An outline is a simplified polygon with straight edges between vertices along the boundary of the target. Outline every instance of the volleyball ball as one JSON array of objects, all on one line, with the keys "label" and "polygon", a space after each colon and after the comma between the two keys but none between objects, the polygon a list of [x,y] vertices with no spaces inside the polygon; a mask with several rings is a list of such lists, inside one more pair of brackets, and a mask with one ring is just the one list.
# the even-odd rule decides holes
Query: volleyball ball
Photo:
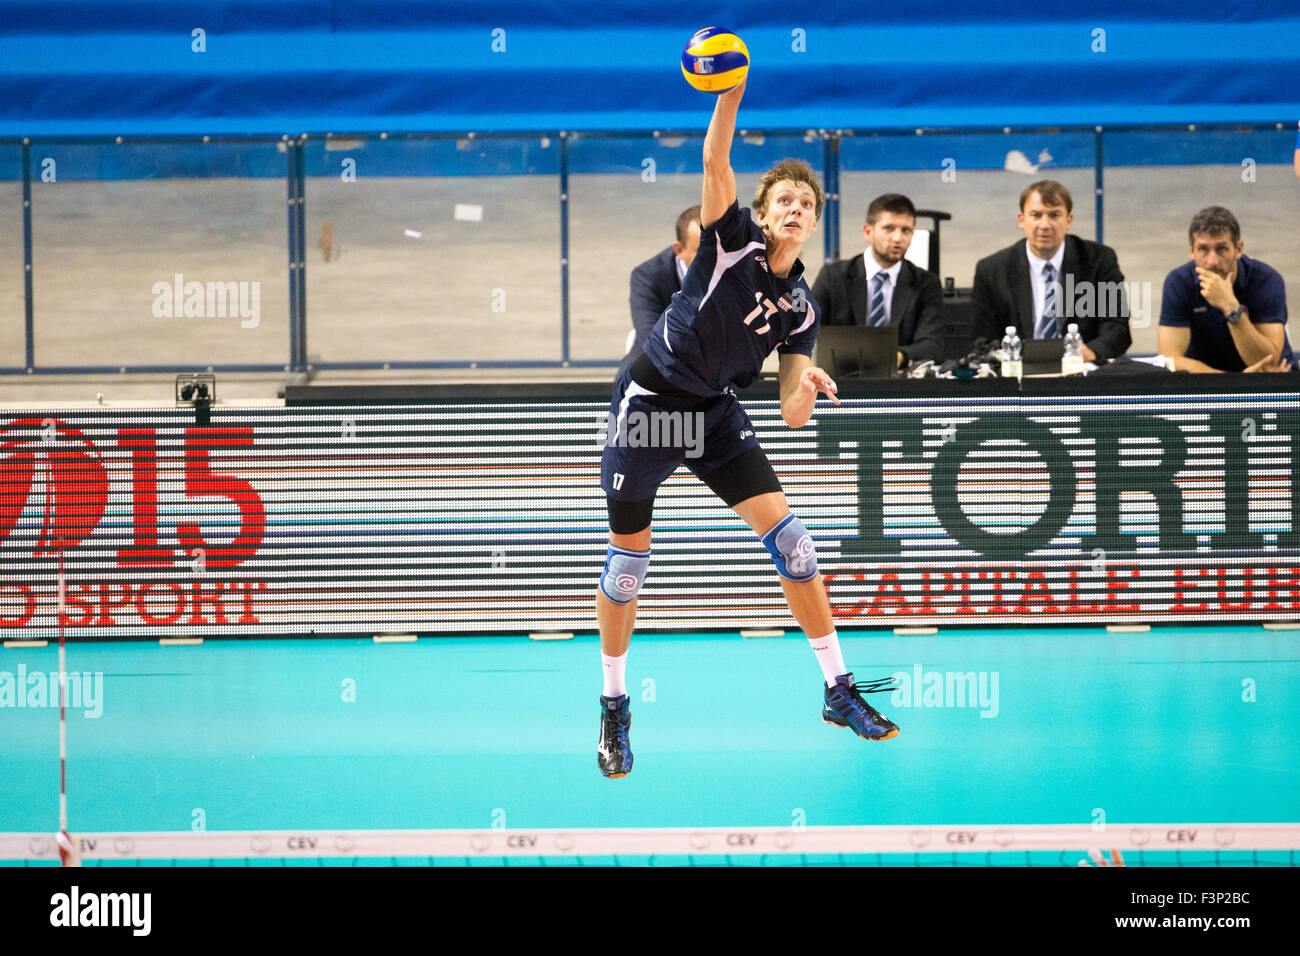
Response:
[{"label": "volleyball ball", "polygon": [[709,27],[697,32],[687,43],[682,55],[682,72],[687,82],[696,89],[707,93],[720,94],[735,88],[745,79],[749,66],[749,55],[745,44],[737,35],[721,28]]}]

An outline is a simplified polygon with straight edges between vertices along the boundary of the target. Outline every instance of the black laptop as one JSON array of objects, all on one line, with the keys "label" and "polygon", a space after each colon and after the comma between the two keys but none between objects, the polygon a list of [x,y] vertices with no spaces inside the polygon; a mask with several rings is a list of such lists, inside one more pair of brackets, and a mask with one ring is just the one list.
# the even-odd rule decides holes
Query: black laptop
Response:
[{"label": "black laptop", "polygon": [[1063,339],[1058,337],[1045,339],[1030,339],[1022,342],[1022,370],[1024,375],[1037,375],[1060,374],[1064,348]]},{"label": "black laptop", "polygon": [[835,379],[887,379],[897,374],[898,331],[896,327],[822,326],[816,342],[813,358],[814,364],[824,369]]}]

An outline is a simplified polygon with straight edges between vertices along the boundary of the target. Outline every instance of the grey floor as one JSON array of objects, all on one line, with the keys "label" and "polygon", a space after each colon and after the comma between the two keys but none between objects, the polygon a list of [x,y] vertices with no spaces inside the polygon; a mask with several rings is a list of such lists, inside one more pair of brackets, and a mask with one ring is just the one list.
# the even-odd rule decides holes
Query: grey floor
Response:
[{"label": "grey floor", "polygon": [[[288,358],[286,235],[282,181],[231,178],[33,183],[35,349],[38,366],[285,362]],[[560,189],[554,175],[308,180],[308,352],[312,361],[491,360],[561,359]],[[1244,182],[1241,166],[1113,167],[1106,172],[1105,241],[1116,249],[1126,278],[1150,289],[1152,314],[1134,318],[1134,352],[1154,352],[1163,276],[1188,257],[1186,226],[1196,209],[1215,202],[1231,208],[1242,223],[1246,252],[1271,264],[1285,275],[1292,302],[1300,286],[1300,236],[1294,228],[1300,185],[1290,165],[1257,166],[1255,182]],[[629,270],[670,242],[676,213],[698,201],[698,176],[661,175],[652,183],[629,173],[570,177],[570,359],[620,358],[630,325],[627,303]],[[869,198],[886,191],[905,192],[920,207],[944,209],[954,217],[943,229],[941,272],[969,287],[976,260],[1021,238],[1015,224],[1018,192],[1035,177],[1015,172],[958,170],[956,181],[944,181],[939,171],[843,173],[841,255],[862,251],[861,222]],[[170,375],[0,376],[0,403],[169,401],[172,387]],[[171,318],[154,316],[155,283],[172,284],[177,273],[186,280],[260,283],[260,314],[255,328],[236,318]],[[23,365],[24,326],[20,187],[0,186],[0,210],[10,210],[10,226],[0,232],[0,330],[0,366]],[[320,371],[313,380],[323,383],[573,379],[609,381],[613,368],[352,373]],[[1074,232],[1089,239],[1096,235],[1091,167],[1046,170],[1075,196]],[[219,394],[227,399],[272,400],[289,376],[277,373],[220,375]],[[822,264],[821,226],[805,255],[811,282]],[[456,204],[482,207],[481,222],[454,218]],[[741,202],[750,202],[757,176],[741,175]],[[334,233],[329,259],[317,242],[327,222]]]}]

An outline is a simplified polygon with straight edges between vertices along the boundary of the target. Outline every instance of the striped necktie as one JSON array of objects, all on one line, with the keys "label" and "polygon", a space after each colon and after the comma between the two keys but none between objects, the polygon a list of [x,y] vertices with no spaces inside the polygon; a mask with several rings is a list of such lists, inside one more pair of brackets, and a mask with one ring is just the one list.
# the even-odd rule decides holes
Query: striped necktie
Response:
[{"label": "striped necktie", "polygon": [[888,274],[882,271],[876,274],[873,280],[873,289],[870,302],[868,325],[874,327],[888,325],[888,317],[886,313],[883,292],[883,287],[888,278]]},{"label": "striped necktie", "polygon": [[1055,268],[1049,263],[1044,266],[1043,275],[1045,286],[1045,293],[1039,331],[1035,338],[1046,339],[1059,337],[1058,316],[1058,296],[1059,288],[1056,282]]}]

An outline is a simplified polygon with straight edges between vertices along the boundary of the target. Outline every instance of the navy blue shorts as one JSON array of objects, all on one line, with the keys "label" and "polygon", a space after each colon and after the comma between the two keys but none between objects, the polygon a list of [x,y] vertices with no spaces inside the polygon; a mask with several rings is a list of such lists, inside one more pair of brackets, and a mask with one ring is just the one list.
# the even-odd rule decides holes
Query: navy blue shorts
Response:
[{"label": "navy blue shorts", "polygon": [[[607,419],[606,438],[602,456],[601,485],[607,497],[619,502],[643,502],[654,498],[660,485],[682,464],[701,479],[749,451],[760,449],[752,423],[732,391],[706,398],[682,393],[662,394],[652,392],[632,379],[632,368],[627,369],[617,378]],[[780,490],[774,476],[760,480],[762,490]],[[771,471],[763,456],[763,464]]]}]

